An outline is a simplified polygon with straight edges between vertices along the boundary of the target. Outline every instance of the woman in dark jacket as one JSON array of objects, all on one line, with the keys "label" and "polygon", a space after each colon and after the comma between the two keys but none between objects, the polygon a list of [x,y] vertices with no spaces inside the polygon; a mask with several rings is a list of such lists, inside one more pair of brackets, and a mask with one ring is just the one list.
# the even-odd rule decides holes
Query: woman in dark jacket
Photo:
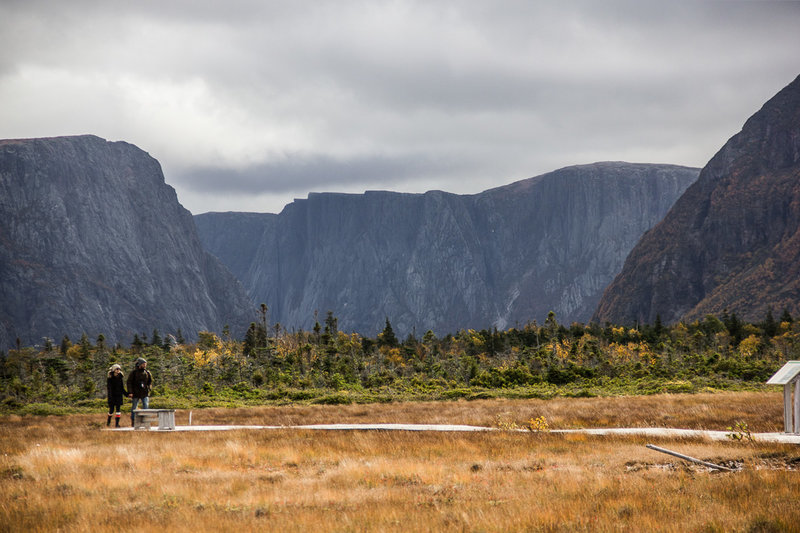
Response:
[{"label": "woman in dark jacket", "polygon": [[115,427],[119,427],[121,415],[121,408],[124,396],[128,396],[124,384],[124,377],[119,364],[113,364],[108,371],[107,384],[107,393],[109,410],[108,413],[107,426],[110,426],[111,419],[114,414],[116,420]]}]

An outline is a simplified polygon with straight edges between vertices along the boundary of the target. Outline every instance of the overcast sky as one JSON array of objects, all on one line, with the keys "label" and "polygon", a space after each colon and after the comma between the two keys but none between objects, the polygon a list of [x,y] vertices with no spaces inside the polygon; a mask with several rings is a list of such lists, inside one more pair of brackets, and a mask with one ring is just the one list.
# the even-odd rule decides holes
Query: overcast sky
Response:
[{"label": "overcast sky", "polygon": [[0,5],[0,138],[41,137],[90,133],[135,144],[160,161],[168,183],[176,188],[180,202],[195,214],[211,211],[279,212],[284,205],[313,191],[360,192],[368,190],[477,192],[573,164],[618,160],[703,166],[761,105],[800,73],[800,3],[752,1],[551,1],[345,1],[183,0],[127,1],[1,0]]}]

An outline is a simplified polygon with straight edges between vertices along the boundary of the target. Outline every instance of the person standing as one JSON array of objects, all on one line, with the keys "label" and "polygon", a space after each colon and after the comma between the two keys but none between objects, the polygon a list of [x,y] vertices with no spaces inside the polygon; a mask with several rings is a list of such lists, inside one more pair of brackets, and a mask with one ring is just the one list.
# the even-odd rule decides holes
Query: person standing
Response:
[{"label": "person standing", "polygon": [[129,376],[127,382],[128,396],[132,398],[131,419],[131,425],[134,426],[135,411],[140,401],[143,409],[149,409],[149,397],[152,386],[152,375],[146,368],[147,364],[146,360],[142,358],[137,358],[134,369]]},{"label": "person standing", "polygon": [[119,364],[114,364],[109,368],[107,380],[108,415],[107,426],[110,426],[112,416],[115,416],[115,427],[120,427],[121,409],[124,397],[127,396],[124,383],[124,376]]}]

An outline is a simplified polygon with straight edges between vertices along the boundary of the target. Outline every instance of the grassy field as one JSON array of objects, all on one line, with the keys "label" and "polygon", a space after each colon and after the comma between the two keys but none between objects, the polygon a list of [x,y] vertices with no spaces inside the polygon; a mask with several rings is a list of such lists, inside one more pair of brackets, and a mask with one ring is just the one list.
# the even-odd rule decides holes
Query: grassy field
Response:
[{"label": "grassy field", "polygon": [[[208,531],[445,531],[799,531],[800,453],[798,446],[743,442],[596,437],[535,432],[430,433],[369,431],[246,430],[225,432],[104,432],[104,414],[56,417],[0,416],[0,531]],[[334,406],[295,406],[193,411],[193,424],[426,423],[466,424],[499,427],[523,426],[532,418],[544,416],[551,428],[657,426],[723,430],[739,421],[753,431],[777,431],[782,425],[782,401],[779,393],[725,393],[717,394],[542,400],[501,400]],[[712,472],[645,448],[647,441],[705,460],[742,468],[734,473]],[[188,412],[177,413],[178,425],[187,423]]]}]

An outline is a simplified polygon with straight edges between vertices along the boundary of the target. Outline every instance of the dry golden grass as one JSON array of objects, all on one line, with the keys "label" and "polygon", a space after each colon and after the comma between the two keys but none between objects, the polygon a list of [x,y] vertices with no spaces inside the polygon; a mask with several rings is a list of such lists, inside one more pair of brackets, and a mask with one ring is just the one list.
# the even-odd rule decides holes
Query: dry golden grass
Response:
[{"label": "dry golden grass", "polygon": [[[208,531],[443,531],[797,531],[800,523],[800,476],[793,468],[800,465],[798,446],[690,440],[661,440],[656,443],[708,461],[745,466],[737,473],[713,473],[645,448],[645,439],[519,432],[443,433],[364,431],[253,430],[221,432],[100,432],[96,417],[2,417],[0,429],[0,530],[5,531]],[[258,424],[268,425],[349,422],[455,423],[492,426],[500,416],[519,423],[543,414],[552,427],[665,425],[723,430],[730,420],[743,420],[752,428],[771,430],[781,421],[781,395],[747,393],[718,395],[538,401],[499,401],[194,411],[193,423]],[[188,413],[180,413],[178,423],[184,423]]]},{"label": "dry golden grass", "polygon": [[[544,415],[551,429],[563,429],[587,427],[667,427],[693,429],[725,430],[740,420],[745,421],[753,432],[783,431],[783,403],[782,392],[753,392],[659,395],[635,397],[582,398],[560,398],[549,400],[489,400],[445,402],[417,402],[382,404],[334,406],[316,406],[298,405],[279,407],[228,409],[211,409],[193,412],[193,424],[206,424],[298,425],[330,423],[397,423],[462,424],[495,427],[499,416],[522,425],[532,418]],[[188,412],[176,414],[179,425],[188,423]]]}]

